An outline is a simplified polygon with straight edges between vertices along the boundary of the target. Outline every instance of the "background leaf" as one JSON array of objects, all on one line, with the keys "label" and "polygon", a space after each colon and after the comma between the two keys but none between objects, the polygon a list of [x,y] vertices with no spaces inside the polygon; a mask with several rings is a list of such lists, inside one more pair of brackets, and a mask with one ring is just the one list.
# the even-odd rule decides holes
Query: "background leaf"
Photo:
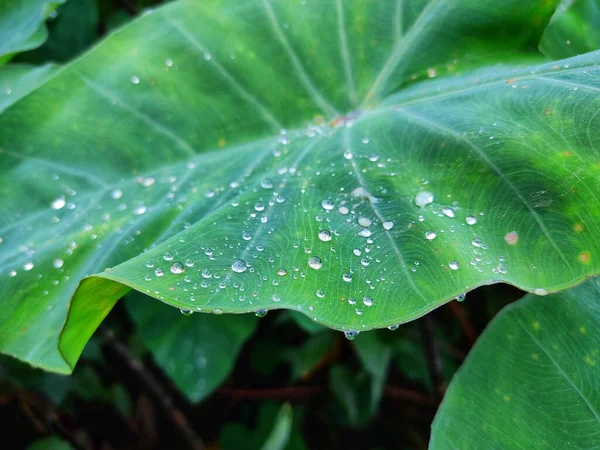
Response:
[{"label": "background leaf", "polygon": [[596,278],[570,290],[543,298],[530,295],[520,301],[505,308],[490,324],[475,346],[451,383],[433,425],[431,449],[454,448],[593,448],[600,438],[600,397],[598,393],[600,354],[600,337],[597,332],[600,326],[600,286]]},{"label": "background leaf", "polygon": [[126,305],[137,327],[139,337],[151,352],[156,362],[191,401],[198,402],[208,395],[223,382],[233,368],[239,352],[256,327],[257,319],[251,316],[224,316],[218,317],[198,314],[182,319],[182,313],[161,303],[152,301],[139,295],[127,298]]}]

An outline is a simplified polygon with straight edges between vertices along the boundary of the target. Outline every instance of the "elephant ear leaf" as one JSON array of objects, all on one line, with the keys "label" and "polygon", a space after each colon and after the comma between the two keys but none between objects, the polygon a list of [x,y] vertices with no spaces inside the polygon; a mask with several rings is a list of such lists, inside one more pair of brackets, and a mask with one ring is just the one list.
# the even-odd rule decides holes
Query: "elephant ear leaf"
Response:
[{"label": "elephant ear leaf", "polygon": [[18,53],[36,48],[40,46],[46,41],[48,34],[45,21],[52,12],[66,0],[8,0],[0,3],[0,66],[4,64]]},{"label": "elephant ear leaf", "polygon": [[174,2],[141,17],[114,34],[0,115],[0,248],[0,307],[0,350],[54,371],[70,372],[90,335],[122,295],[134,289],[180,309],[197,312],[238,313],[284,308],[303,312],[313,321],[355,335],[359,332],[409,321],[482,284],[505,282],[542,294],[565,288],[599,271],[598,238],[600,231],[599,135],[593,131],[599,124],[600,55],[591,53],[552,64],[532,52],[554,8],[547,2],[450,0],[404,2],[227,0],[219,2]]},{"label": "elephant ear leaf", "polygon": [[600,337],[597,331],[600,326],[600,280],[596,279],[587,282],[576,288],[544,298],[531,295],[505,308],[489,325],[452,381],[432,426],[431,449],[462,448],[593,448],[598,442],[600,423],[600,398],[598,394],[600,355]]}]

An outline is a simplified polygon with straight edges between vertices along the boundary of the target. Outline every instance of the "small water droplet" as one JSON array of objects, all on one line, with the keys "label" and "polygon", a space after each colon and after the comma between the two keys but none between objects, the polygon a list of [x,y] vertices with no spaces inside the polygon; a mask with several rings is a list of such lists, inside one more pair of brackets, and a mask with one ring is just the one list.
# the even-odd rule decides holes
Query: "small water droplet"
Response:
[{"label": "small water droplet", "polygon": [[450,218],[454,218],[455,217],[455,213],[453,209],[449,207],[445,207],[442,209],[442,213],[446,216]]},{"label": "small water droplet", "polygon": [[394,331],[398,329],[399,328],[399,324],[394,324],[396,325],[392,325],[387,328],[391,331]]},{"label": "small water droplet", "polygon": [[368,307],[369,307],[373,305],[373,301],[372,297],[368,296],[365,296],[363,299],[363,304]]},{"label": "small water droplet", "polygon": [[275,302],[279,302],[281,299],[279,295],[280,294],[273,294],[272,296],[272,300]]},{"label": "small water droplet", "polygon": [[54,258],[53,264],[52,264],[54,268],[60,268],[64,265],[64,261],[62,259],[58,258],[56,258],[55,260]]},{"label": "small water droplet", "polygon": [[460,302],[464,301],[466,297],[466,293],[462,293],[458,295],[455,299],[456,301]]},{"label": "small water droplet", "polygon": [[210,269],[208,268],[206,268],[202,270],[201,274],[203,278],[208,279],[212,277],[212,273]]},{"label": "small water droplet", "polygon": [[111,191],[111,198],[116,200],[122,198],[123,194],[122,190],[120,189],[115,189]]},{"label": "small water droplet", "polygon": [[360,332],[355,330],[349,330],[344,332],[345,337],[349,340],[353,340],[358,336]]},{"label": "small water droplet", "polygon": [[387,231],[391,230],[393,228],[394,224],[392,221],[384,221],[383,224],[383,228]]},{"label": "small water droplet", "polygon": [[170,261],[174,258],[172,253],[170,252],[165,252],[163,255],[163,259],[166,261]]},{"label": "small water droplet", "polygon": [[231,268],[234,272],[238,273],[242,273],[246,271],[247,267],[246,263],[242,260],[237,260],[232,263]]},{"label": "small water droplet", "polygon": [[160,277],[162,277],[164,274],[164,270],[162,268],[159,268],[155,269],[155,276]]},{"label": "small water droplet", "polygon": [[33,269],[34,267],[34,263],[30,262],[28,262],[24,264],[23,268],[25,271],[29,271]]},{"label": "small water droplet", "polygon": [[316,291],[316,296],[319,298],[323,298],[325,295],[324,291],[320,289]]},{"label": "small water droplet", "polygon": [[465,219],[466,223],[469,225],[473,225],[477,223],[477,219],[473,216],[467,216]]},{"label": "small water droplet", "polygon": [[266,316],[267,312],[268,311],[264,309],[260,309],[255,312],[255,316],[261,318]]},{"label": "small water droplet", "polygon": [[333,210],[335,205],[334,206],[334,202],[330,199],[326,199],[321,202],[323,208],[328,211]]},{"label": "small water droplet", "polygon": [[342,277],[345,282],[351,282],[352,280],[352,275],[347,273],[342,276]]},{"label": "small water droplet", "polygon": [[358,219],[358,223],[361,227],[366,228],[370,227],[372,225],[372,221],[368,218],[364,217],[359,217]]},{"label": "small water droplet", "polygon": [[131,77],[131,82],[136,85],[139,84],[140,81],[139,77],[134,75],[134,76]]},{"label": "small water droplet", "polygon": [[425,236],[427,240],[432,240],[436,238],[437,236],[437,234],[433,231],[430,230],[425,233]]},{"label": "small water droplet", "polygon": [[189,316],[193,314],[193,311],[185,309],[180,309],[181,314],[183,314],[185,316]]},{"label": "small water droplet", "polygon": [[311,256],[308,261],[308,265],[312,268],[316,270],[319,270],[322,266],[322,261],[320,257],[316,256]]},{"label": "small water droplet", "polygon": [[271,180],[267,178],[266,178],[261,181],[261,187],[264,189],[271,189],[273,188],[273,184]]},{"label": "small water droplet", "polygon": [[449,263],[449,265],[450,269],[455,270],[459,269],[459,265],[458,261],[454,260]]},{"label": "small water droplet", "polygon": [[355,256],[359,256],[363,253],[362,252],[360,249],[356,248],[353,249],[353,253]]},{"label": "small water droplet", "polygon": [[142,215],[146,213],[147,211],[147,210],[146,206],[142,205],[140,206],[139,206],[133,210],[134,215]]},{"label": "small water droplet", "polygon": [[345,206],[341,206],[338,208],[338,212],[343,215],[347,215],[349,212],[349,208]]},{"label": "small water droplet", "polygon": [[357,233],[359,236],[369,238],[372,234],[371,230],[367,228],[363,228]]},{"label": "small water droplet", "polygon": [[331,241],[332,237],[330,232],[327,230],[322,230],[318,232],[318,237],[321,241],[326,242]]},{"label": "small water droplet", "polygon": [[415,203],[418,207],[423,208],[427,205],[433,202],[434,198],[434,197],[432,193],[427,191],[421,191],[416,195],[415,199]]},{"label": "small water droplet", "polygon": [[279,268],[277,272],[277,275],[281,277],[286,276],[288,272],[287,271],[287,270],[283,268]]},{"label": "small water droplet", "polygon": [[345,159],[349,160],[353,158],[353,155],[351,151],[350,150],[346,150],[343,155]]},{"label": "small water droplet", "polygon": [[173,60],[169,58],[168,57],[165,61],[165,65],[168,67],[172,67],[173,65]]},{"label": "small water droplet", "polygon": [[177,275],[182,273],[186,270],[185,269],[183,264],[179,262],[176,262],[171,265],[170,270],[171,273]]},{"label": "small water droplet", "polygon": [[56,199],[51,203],[51,207],[56,210],[60,210],[61,209],[66,205],[66,201],[64,196],[62,196]]}]

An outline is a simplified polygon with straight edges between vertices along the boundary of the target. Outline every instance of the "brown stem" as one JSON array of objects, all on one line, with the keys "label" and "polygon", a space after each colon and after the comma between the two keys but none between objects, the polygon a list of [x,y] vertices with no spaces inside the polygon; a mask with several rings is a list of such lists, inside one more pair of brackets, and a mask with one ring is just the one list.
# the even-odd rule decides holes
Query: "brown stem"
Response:
[{"label": "brown stem", "polygon": [[132,356],[127,348],[115,335],[113,331],[101,325],[100,331],[105,344],[117,355],[133,374],[137,377],[144,388],[154,399],[163,412],[171,421],[187,444],[190,449],[197,450],[202,450],[205,448],[203,442],[196,433],[186,417],[181,410],[176,407],[173,400],[155,377],[144,367],[143,363]]},{"label": "brown stem", "polygon": [[421,334],[421,338],[425,349],[425,354],[431,380],[437,399],[441,399],[445,390],[444,379],[442,375],[442,368],[436,344],[433,337],[433,322],[430,315],[425,315],[419,321],[419,326]]},{"label": "brown stem", "polygon": [[384,389],[384,395],[389,398],[402,401],[425,405],[433,407],[437,407],[439,402],[427,396],[417,392],[407,389],[399,387],[394,386],[386,385]]},{"label": "brown stem", "polygon": [[463,307],[459,303],[455,301],[448,302],[448,304],[452,312],[458,320],[460,325],[464,332],[469,342],[470,346],[473,346],[477,339],[477,333],[475,329],[471,323]]}]

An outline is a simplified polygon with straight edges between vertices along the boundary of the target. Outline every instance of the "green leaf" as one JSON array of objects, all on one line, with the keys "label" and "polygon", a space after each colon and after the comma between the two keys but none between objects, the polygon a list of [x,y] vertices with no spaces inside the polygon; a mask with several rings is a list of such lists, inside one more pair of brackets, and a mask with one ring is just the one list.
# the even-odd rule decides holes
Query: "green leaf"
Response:
[{"label": "green leaf", "polygon": [[392,349],[382,338],[381,333],[368,333],[355,340],[353,344],[359,359],[365,370],[369,373],[371,378],[370,389],[371,396],[369,408],[372,414],[375,413],[379,405],[387,377],[389,365],[391,360],[392,353]]},{"label": "green leaf", "polygon": [[0,3],[0,66],[6,62],[17,53],[39,47],[46,40],[48,33],[44,22],[51,12],[66,0],[6,0]]},{"label": "green leaf", "polygon": [[564,58],[589,52],[600,48],[600,0],[562,0],[544,33],[540,43],[540,50],[548,56],[554,59]]},{"label": "green leaf", "polygon": [[46,64],[38,67],[22,64],[16,65],[16,64],[0,68],[0,112],[41,85],[57,72],[58,68],[55,64]]},{"label": "green leaf", "polygon": [[88,338],[120,297],[133,288],[177,307],[201,312],[234,313],[282,308],[296,310],[331,328],[362,331],[413,320],[462,293],[484,283],[507,282],[540,294],[565,288],[599,271],[600,192],[597,133],[590,132],[598,125],[599,54],[591,54],[558,63],[536,65],[542,57],[531,53],[554,7],[550,2],[443,0],[427,2],[251,1],[174,2],[140,18],[114,34],[0,116],[0,234],[2,238],[0,350],[54,371],[70,372]]},{"label": "green leaf", "polygon": [[293,411],[291,406],[289,403],[285,403],[281,408],[275,419],[275,423],[272,430],[267,439],[262,447],[263,450],[282,450],[286,448],[289,441],[292,430],[292,425]]},{"label": "green leaf", "polygon": [[63,440],[56,436],[53,436],[38,440],[32,444],[27,447],[27,450],[71,450],[73,447],[67,442]]},{"label": "green leaf", "polygon": [[597,278],[569,291],[542,298],[531,295],[507,307],[492,321],[475,346],[453,380],[433,423],[431,449],[456,448],[485,448],[490,449],[513,448],[594,448],[598,443],[600,426],[600,397],[598,393],[600,353],[600,285]]},{"label": "green leaf", "polygon": [[257,318],[249,316],[220,317],[196,314],[188,317],[183,316],[181,312],[142,296],[127,296],[126,305],[134,320],[140,339],[149,349],[157,363],[191,401],[198,402],[207,396],[222,383],[232,370],[242,346],[256,328]]},{"label": "green leaf", "polygon": [[301,347],[292,349],[289,353],[289,358],[292,365],[292,380],[295,381],[300,379],[307,375],[327,354],[333,346],[337,336],[331,332],[323,332],[312,335],[303,343]]}]

